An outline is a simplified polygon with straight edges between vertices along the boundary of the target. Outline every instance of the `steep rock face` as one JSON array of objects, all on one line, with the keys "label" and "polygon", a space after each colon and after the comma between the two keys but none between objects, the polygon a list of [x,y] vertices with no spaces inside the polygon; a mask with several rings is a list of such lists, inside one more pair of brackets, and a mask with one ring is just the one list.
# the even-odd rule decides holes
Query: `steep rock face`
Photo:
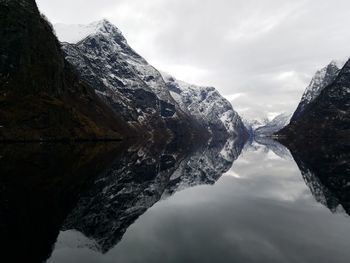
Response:
[{"label": "steep rock face", "polygon": [[163,72],[163,77],[172,96],[180,106],[183,111],[191,113],[198,121],[205,128],[211,133],[214,138],[225,138],[231,136],[238,136],[247,137],[248,133],[239,115],[233,109],[231,104],[226,99],[222,97],[216,89],[212,87],[201,87],[193,85],[177,80],[173,77]]},{"label": "steep rock face", "polygon": [[292,121],[296,120],[299,116],[312,101],[319,96],[322,90],[333,82],[346,62],[347,61],[337,61],[333,60],[329,65],[316,72],[309,85],[306,89],[297,108],[292,117]]},{"label": "steep rock face", "polygon": [[60,45],[53,33],[51,25],[41,16],[34,0],[0,0],[0,7],[0,134],[0,140],[43,140],[78,139],[115,139],[122,138],[124,134],[133,135],[133,130],[126,124],[99,99],[88,85],[82,82],[69,63],[65,61],[61,51]]},{"label": "steep rock face", "polygon": [[289,124],[291,118],[291,114],[287,113],[282,113],[277,116],[272,120],[261,126],[255,129],[254,134],[258,137],[270,136],[277,132]]},{"label": "steep rock face", "polygon": [[350,137],[350,61],[348,61],[331,84],[324,88],[322,90],[318,96],[312,100],[296,119],[292,120],[290,124],[280,131],[278,134],[289,137],[310,137],[314,138],[319,137]]},{"label": "steep rock face", "polygon": [[125,121],[136,128],[145,127],[150,135],[168,133],[173,136],[190,136],[194,134],[204,134],[205,132],[189,114],[183,112],[178,106],[168,91],[160,73],[130,47],[119,29],[106,20],[103,20],[86,26],[71,26],[57,25],[57,31],[61,41],[73,41],[71,36],[76,35],[75,39],[82,38],[76,43],[63,43],[63,48],[65,53],[66,59],[76,67],[84,80],[94,87],[95,91],[104,101],[110,105],[115,112],[120,113]]}]

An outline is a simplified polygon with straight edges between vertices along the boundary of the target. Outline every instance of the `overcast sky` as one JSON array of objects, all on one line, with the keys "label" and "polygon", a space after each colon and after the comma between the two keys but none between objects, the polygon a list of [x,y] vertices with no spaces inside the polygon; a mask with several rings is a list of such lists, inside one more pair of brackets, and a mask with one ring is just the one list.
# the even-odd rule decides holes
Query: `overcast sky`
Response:
[{"label": "overcast sky", "polygon": [[350,34],[349,30],[350,0],[191,0],[37,0],[40,10],[54,23],[77,23],[84,24],[104,18],[109,20],[121,29],[131,46],[157,68],[167,72],[182,80],[196,84],[216,87],[224,96],[230,100],[236,110],[245,117],[250,118],[272,117],[278,113],[295,109],[305,88],[316,70],[323,67],[333,59],[344,59],[350,56]]}]

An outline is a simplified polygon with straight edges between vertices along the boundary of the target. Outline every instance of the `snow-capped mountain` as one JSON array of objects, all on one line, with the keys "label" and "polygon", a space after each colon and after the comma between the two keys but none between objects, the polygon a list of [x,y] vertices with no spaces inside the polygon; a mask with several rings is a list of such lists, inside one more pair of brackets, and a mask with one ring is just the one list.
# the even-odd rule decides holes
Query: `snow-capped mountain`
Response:
[{"label": "snow-capped mountain", "polygon": [[194,119],[188,114],[182,111],[170,94],[160,73],[130,47],[119,29],[106,20],[102,20],[85,26],[80,25],[76,26],[70,25],[56,25],[56,31],[62,43],[66,59],[75,66],[85,81],[95,88],[95,92],[106,102],[108,103],[115,112],[119,112],[129,124],[135,127],[145,127],[149,134],[162,134],[170,132],[172,136],[183,135],[191,136],[191,134],[204,132],[199,127]]},{"label": "snow-capped mountain", "polygon": [[273,119],[272,120],[257,128],[256,128],[254,132],[255,136],[259,137],[266,136],[270,136],[277,132],[289,124],[290,120],[292,115],[289,113],[281,113]]},{"label": "snow-capped mountain", "polygon": [[214,87],[203,87],[189,84],[178,80],[166,73],[162,73],[163,77],[172,96],[184,112],[187,112],[193,116],[216,138],[231,136],[246,136],[247,132],[243,123],[238,113],[234,111],[230,102],[220,95],[220,94]]},{"label": "snow-capped mountain", "polygon": [[252,120],[244,118],[243,119],[243,123],[245,127],[248,132],[251,143],[254,138],[254,133],[257,128],[263,126],[270,121],[266,118],[262,120]]},{"label": "snow-capped mountain", "polygon": [[0,117],[0,140],[11,141],[34,141],[119,139],[135,136],[135,130],[124,121],[118,112],[113,112],[108,105],[95,94],[95,90],[84,82],[72,66],[64,58],[60,44],[54,34],[52,26],[40,12],[34,0],[23,0],[19,1],[0,1],[0,54],[0,92],[1,96]]},{"label": "snow-capped mountain", "polygon": [[[305,137],[314,138],[319,138],[341,137],[350,138],[350,59],[329,84],[321,89],[318,96],[314,96],[304,110],[294,115],[289,125],[288,125],[277,134],[283,137],[296,137],[301,138]],[[329,66],[337,73],[337,66]]]},{"label": "snow-capped mountain", "polygon": [[342,61],[334,60],[329,64],[320,70],[316,72],[309,85],[306,89],[296,110],[292,117],[292,121],[296,120],[298,117],[313,100],[318,97],[323,89],[334,81],[335,79],[346,62],[346,60]]}]

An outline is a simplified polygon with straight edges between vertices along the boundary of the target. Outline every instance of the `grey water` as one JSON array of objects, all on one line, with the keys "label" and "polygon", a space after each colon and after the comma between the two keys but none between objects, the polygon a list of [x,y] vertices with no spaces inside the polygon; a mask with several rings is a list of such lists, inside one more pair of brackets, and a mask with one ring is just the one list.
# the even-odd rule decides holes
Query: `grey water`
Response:
[{"label": "grey water", "polygon": [[[92,157],[83,150],[65,146],[56,154],[57,147],[45,147],[37,151],[35,160],[25,164],[20,177],[15,180],[6,176],[1,176],[2,194],[0,201],[2,239],[12,240],[2,246],[5,250],[25,254],[29,261],[59,263],[156,262],[318,262],[350,262],[350,182],[348,145],[325,144],[300,150],[292,146],[290,150],[279,143],[268,139],[262,139],[246,143],[232,140],[219,144],[206,145],[193,150],[142,146],[118,146],[115,153],[108,147],[93,147],[86,152],[93,153]],[[15,151],[2,152],[1,162],[8,152],[16,156]],[[4,170],[9,175],[14,174],[13,168]],[[29,189],[19,185],[24,180]],[[67,157],[67,151],[78,153]],[[41,192],[36,190],[40,187],[48,188]],[[26,162],[22,156],[18,161]],[[34,174],[40,170],[46,173]],[[49,173],[52,178],[45,178]],[[46,166],[43,161],[51,164]]]}]

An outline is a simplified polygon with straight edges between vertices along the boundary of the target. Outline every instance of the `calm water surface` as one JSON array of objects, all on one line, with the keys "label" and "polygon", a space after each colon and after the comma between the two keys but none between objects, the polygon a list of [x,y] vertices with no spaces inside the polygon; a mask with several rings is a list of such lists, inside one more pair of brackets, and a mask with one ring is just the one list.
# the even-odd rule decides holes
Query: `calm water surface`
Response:
[{"label": "calm water surface", "polygon": [[[232,140],[225,143],[203,147],[189,152],[185,150],[179,151],[171,147],[166,149],[153,149],[137,146],[130,147],[114,155],[108,163],[105,157],[97,157],[96,153],[108,151],[93,147],[94,159],[81,150],[77,151],[78,160],[73,159],[67,168],[52,166],[42,176],[51,174],[60,188],[57,193],[48,186],[48,191],[25,201],[7,188],[19,185],[8,179],[2,179],[4,196],[1,207],[1,212],[8,210],[11,217],[2,220],[2,227],[12,229],[4,233],[15,240],[9,249],[28,254],[32,258],[53,263],[132,262],[245,262],[350,262],[350,216],[346,213],[350,211],[348,147],[341,146],[341,151],[327,148],[316,151],[320,156],[306,152],[290,151],[278,143],[268,140],[245,144]],[[67,164],[66,156],[67,148],[51,156],[46,153],[52,152],[50,147],[26,168],[40,165],[42,158],[55,159]],[[25,224],[16,237],[12,230],[23,222],[12,222],[15,217],[20,215]],[[36,216],[31,213],[37,211],[17,212],[23,208],[19,199],[30,209],[39,207]],[[28,179],[28,183],[46,185],[42,178],[36,176],[34,181]],[[59,179],[62,173],[72,173],[75,179]],[[24,196],[31,196],[29,189]],[[48,201],[42,201],[44,196]],[[11,174],[11,169],[6,171]]]},{"label": "calm water surface", "polygon": [[229,170],[225,171],[214,185],[199,185],[179,190],[169,196],[162,196],[158,202],[148,209],[133,223],[128,227],[122,238],[102,254],[96,241],[87,239],[83,234],[72,229],[61,232],[52,255],[48,262],[251,262],[350,262],[350,219],[341,204],[336,204],[332,211],[327,207],[322,184],[318,182],[307,185],[297,165],[288,151],[280,145],[278,150],[254,143],[245,148]]}]

